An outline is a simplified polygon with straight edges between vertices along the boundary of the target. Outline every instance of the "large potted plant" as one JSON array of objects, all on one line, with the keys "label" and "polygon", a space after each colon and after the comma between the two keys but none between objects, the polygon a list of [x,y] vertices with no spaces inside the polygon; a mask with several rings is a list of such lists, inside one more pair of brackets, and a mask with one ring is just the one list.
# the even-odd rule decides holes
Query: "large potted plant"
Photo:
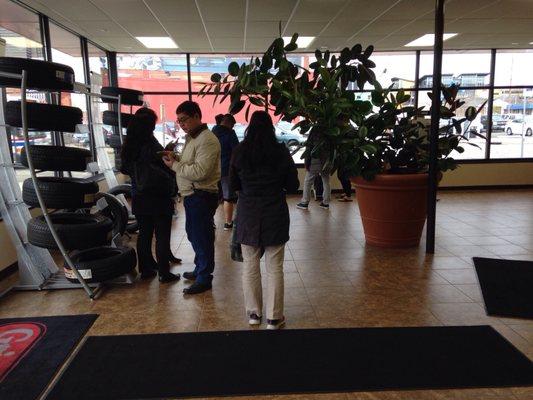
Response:
[{"label": "large potted plant", "polygon": [[[296,122],[293,128],[308,134],[317,131],[319,139],[307,144],[302,158],[312,155],[326,159],[324,168],[333,174],[340,167],[349,171],[354,178],[357,189],[357,196],[368,244],[390,247],[402,247],[418,245],[426,216],[426,204],[428,153],[428,126],[420,118],[423,110],[406,105],[411,97],[400,90],[395,95],[390,89],[383,89],[376,79],[373,70],[375,63],[370,59],[374,46],[363,47],[359,44],[342,49],[339,54],[333,55],[328,51],[315,50],[315,61],[305,68],[291,61],[288,55],[297,48],[296,41],[299,34],[294,34],[290,43],[285,44],[281,37],[274,40],[262,57],[252,58],[248,64],[229,63],[227,75],[213,74],[210,81],[201,89],[200,95],[215,93],[214,103],[221,96],[221,102],[230,97],[229,111],[234,114],[244,111],[247,119],[252,105],[271,111],[285,121]],[[465,103],[457,98],[458,87],[443,88],[444,99],[440,115],[450,123],[440,129],[438,163],[440,172],[456,168],[456,162],[451,156],[453,151],[462,152],[461,141],[468,140],[461,132],[461,125],[467,120],[473,121],[479,111],[469,106],[464,118],[456,118],[455,112]],[[370,101],[357,100],[353,88],[363,90],[367,82],[374,85]]]},{"label": "large potted plant", "polygon": [[[426,219],[429,157],[429,120],[422,117],[423,109],[405,105],[411,98],[401,90],[394,94],[388,89],[383,89],[375,82],[376,89],[372,93],[372,103],[379,110],[367,117],[359,131],[359,143],[354,144],[354,151],[367,143],[372,143],[377,150],[368,157],[359,157],[359,161],[348,166],[351,172],[356,189],[358,203],[365,233],[366,243],[382,247],[409,247],[418,245]],[[464,101],[458,98],[459,88],[454,85],[442,89],[442,98],[440,110],[443,123],[438,132],[437,167],[440,180],[443,172],[454,169],[458,166],[453,156],[453,152],[464,153],[463,142],[475,147],[462,132],[465,125],[467,130],[470,122],[474,120],[485,103],[478,109],[471,107],[466,108],[464,117],[456,118],[457,110],[464,105]]]}]

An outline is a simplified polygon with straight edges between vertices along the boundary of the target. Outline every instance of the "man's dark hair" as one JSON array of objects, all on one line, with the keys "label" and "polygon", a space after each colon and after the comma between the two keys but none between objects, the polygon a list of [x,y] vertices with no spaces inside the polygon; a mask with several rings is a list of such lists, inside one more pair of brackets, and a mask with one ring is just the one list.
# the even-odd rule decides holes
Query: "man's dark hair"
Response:
[{"label": "man's dark hair", "polygon": [[178,106],[176,110],[176,114],[184,113],[190,117],[194,117],[196,113],[198,115],[201,120],[202,116],[202,113],[198,103],[197,103],[193,101],[185,101],[178,105]]},{"label": "man's dark hair", "polygon": [[215,117],[215,121],[217,125],[220,125],[221,124],[224,117],[224,114],[217,114]]}]

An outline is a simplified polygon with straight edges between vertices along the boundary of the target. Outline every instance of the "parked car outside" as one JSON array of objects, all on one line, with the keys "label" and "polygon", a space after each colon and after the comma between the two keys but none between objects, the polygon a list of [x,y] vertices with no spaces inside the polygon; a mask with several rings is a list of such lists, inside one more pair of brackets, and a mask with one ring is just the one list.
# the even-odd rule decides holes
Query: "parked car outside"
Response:
[{"label": "parked car outside", "polygon": [[524,119],[521,115],[520,117],[513,119],[508,120],[505,126],[505,133],[508,135],[513,135],[515,134],[522,135],[523,132],[525,136],[533,136],[533,116],[526,116]]}]

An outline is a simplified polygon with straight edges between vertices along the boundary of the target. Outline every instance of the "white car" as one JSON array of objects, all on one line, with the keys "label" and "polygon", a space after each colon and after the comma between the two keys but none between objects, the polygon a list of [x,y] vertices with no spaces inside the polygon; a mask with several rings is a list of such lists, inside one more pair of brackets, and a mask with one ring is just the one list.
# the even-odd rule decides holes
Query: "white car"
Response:
[{"label": "white car", "polygon": [[524,118],[518,118],[512,119],[507,122],[505,126],[505,131],[507,135],[512,135],[516,134],[520,135],[524,132],[524,136],[533,136],[533,116],[527,116]]}]

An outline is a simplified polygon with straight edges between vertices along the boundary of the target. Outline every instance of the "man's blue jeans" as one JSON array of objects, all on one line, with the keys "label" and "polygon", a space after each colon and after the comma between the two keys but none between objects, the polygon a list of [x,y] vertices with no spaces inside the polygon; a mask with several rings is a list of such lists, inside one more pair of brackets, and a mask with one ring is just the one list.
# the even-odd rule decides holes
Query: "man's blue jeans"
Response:
[{"label": "man's blue jeans", "polygon": [[199,190],[195,190],[194,194],[184,197],[184,205],[186,217],[186,231],[189,242],[190,241],[195,252],[195,266],[194,273],[196,277],[196,282],[200,284],[210,284],[213,278],[212,274],[214,270],[214,248],[215,234],[213,225],[214,221],[214,215],[218,206],[218,194]]}]

